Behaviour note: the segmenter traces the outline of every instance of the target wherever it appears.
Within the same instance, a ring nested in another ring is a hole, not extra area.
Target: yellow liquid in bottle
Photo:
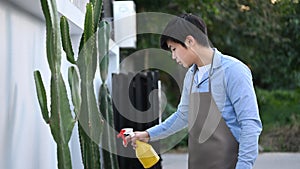
[[[136,155],[137,157],[144,167],[145,168],[149,168],[156,164],[159,160],[160,158],[155,151],[151,145],[141,141],[137,140],[136,143],[137,144],[136,151]]]

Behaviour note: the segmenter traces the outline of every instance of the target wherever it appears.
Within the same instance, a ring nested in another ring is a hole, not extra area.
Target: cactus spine
[[[37,69],[34,73],[34,76],[36,87],[37,94],[39,102],[43,117],[45,122],[49,124],[53,137],[57,145],[58,169],[71,169],[72,167],[70,152],[68,145],[74,125],[75,121],[72,116],[69,101],[67,95],[66,87],[60,71],[61,65],[61,37],[57,12],[56,1],[54,0],[41,0],[41,4],[43,12],[45,17],[46,23],[46,36],[47,58],[49,66],[51,71],[50,92],[51,102],[50,113],[48,110],[47,99],[44,85],[42,79],[41,74]]]

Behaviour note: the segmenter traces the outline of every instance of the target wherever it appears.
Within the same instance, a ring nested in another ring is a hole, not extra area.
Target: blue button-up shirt
[[[215,50],[213,59],[212,74],[211,79],[212,95],[227,125],[235,138],[239,143],[238,161],[235,169],[251,169],[258,154],[258,139],[262,129],[262,124],[259,116],[259,112],[255,93],[253,85],[251,72],[247,66],[240,61],[232,57],[223,54],[216,49]],[[152,141],[164,138],[181,130],[188,126],[188,115],[189,103],[190,87],[192,82],[192,92],[206,92],[209,90],[208,81],[209,70],[203,75],[201,80],[197,79],[198,73],[196,65],[193,65],[187,72],[184,81],[181,97],[181,99],[176,112],[169,117],[162,123],[147,130]],[[194,72],[196,73],[192,80]]]

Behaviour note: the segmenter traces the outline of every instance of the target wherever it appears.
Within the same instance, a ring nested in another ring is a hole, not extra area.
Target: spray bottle
[[[155,151],[151,145],[141,141],[137,140],[136,139],[136,144],[137,146],[135,152],[136,150],[136,155],[139,160],[143,166],[145,168],[149,168],[156,164],[159,160],[160,158]],[[117,135],[118,139],[120,137],[122,137],[123,141],[123,145],[127,144],[126,143],[125,136],[129,135],[132,137],[135,135],[132,128],[125,128],[120,131],[121,132]]]

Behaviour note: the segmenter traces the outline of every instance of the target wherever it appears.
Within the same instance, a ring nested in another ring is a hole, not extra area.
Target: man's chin
[[[193,64],[190,65],[184,64],[180,62],[178,64],[184,67],[185,68],[190,68]]]
[[[188,68],[192,67],[194,65],[192,64],[190,65],[183,65],[183,67]]]

